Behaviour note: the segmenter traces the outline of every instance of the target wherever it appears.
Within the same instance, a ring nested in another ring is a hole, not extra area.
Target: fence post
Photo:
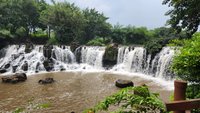
[[[185,100],[186,98],[186,94],[187,82],[185,81],[175,80],[174,83],[174,89],[175,87],[174,94],[174,101]],[[174,111],[174,113],[185,113],[185,111]],[[183,105],[182,107],[184,107]]]

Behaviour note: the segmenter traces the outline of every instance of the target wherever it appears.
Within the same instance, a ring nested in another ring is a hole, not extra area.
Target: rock
[[[26,60],[22,66],[22,70],[27,71],[28,71],[28,62]]]
[[[15,73],[18,66],[19,65],[14,65],[16,66],[12,66],[12,70],[14,74]]]
[[[107,46],[105,50],[105,53],[103,57],[103,67],[109,68],[110,67],[114,67],[112,66],[116,65],[117,61],[118,51],[118,45],[116,44],[111,44]]]
[[[7,69],[12,65],[9,63],[5,65],[4,68]]]
[[[46,59],[43,63],[44,67],[46,70],[47,71],[52,71],[54,67],[54,65],[53,67],[54,63],[53,59]]]
[[[2,77],[2,82],[7,83],[15,83],[22,82],[28,79],[27,78],[27,77],[25,73],[17,73],[11,76],[6,76]]]
[[[65,71],[66,69],[65,68],[61,68],[60,71]]]
[[[53,78],[45,78],[43,81],[42,79],[37,82],[40,84],[49,84],[55,82]]]
[[[0,69],[0,73],[4,73],[8,71],[5,69]]]
[[[25,73],[16,73],[14,76],[13,74],[14,78],[18,78],[18,81],[23,81],[27,80],[27,77]]]
[[[125,80],[119,79],[115,82],[115,86],[121,88],[129,87],[134,86],[133,82],[130,80]]]
[[[45,57],[49,59],[49,58],[53,57],[51,56],[52,54],[53,45],[45,45],[43,48],[43,53]]]

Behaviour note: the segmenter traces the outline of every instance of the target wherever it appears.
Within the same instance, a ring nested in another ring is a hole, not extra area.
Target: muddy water
[[[28,76],[28,81],[17,84],[8,84],[0,83],[0,113],[10,112],[15,111],[16,108],[23,108],[25,112],[38,113],[70,113],[73,111],[76,113],[80,113],[86,109],[92,107],[106,96],[110,95],[120,90],[114,86],[114,81],[120,78],[128,79],[133,81],[135,85],[147,84],[152,92],[156,92],[160,93],[161,99],[165,101],[165,102],[169,100],[169,96],[171,92],[164,87],[158,83],[154,82],[154,80],[141,78],[138,76],[133,76],[133,77],[104,72],[99,73],[91,72],[87,73],[81,72],[60,72],[56,73],[50,73],[40,74]],[[46,78],[47,77],[53,77],[56,81],[55,83],[46,85],[42,85],[38,84],[38,80]],[[46,104],[49,106],[46,108],[39,108],[42,104]]]

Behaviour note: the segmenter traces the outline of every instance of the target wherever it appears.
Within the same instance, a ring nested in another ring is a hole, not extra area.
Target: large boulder
[[[107,46],[105,50],[105,53],[103,57],[103,67],[109,68],[114,66],[114,64],[115,66],[117,62],[118,50],[118,45],[116,44],[111,44]]]
[[[17,73],[11,76],[6,76],[2,77],[2,82],[5,83],[15,83],[22,82],[28,79],[27,78],[27,77],[25,73]]]
[[[52,78],[45,78],[44,80],[42,79],[37,82],[40,84],[50,84],[56,81]]]
[[[125,80],[119,79],[115,82],[115,86],[119,88],[132,87],[134,86],[133,82],[130,80]]]

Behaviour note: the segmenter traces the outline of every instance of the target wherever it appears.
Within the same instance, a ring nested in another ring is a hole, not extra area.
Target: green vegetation
[[[44,44],[62,44],[69,45],[75,42],[82,45],[97,45],[102,46],[106,45],[110,43],[116,43],[126,45],[130,45],[134,44],[145,45],[149,48],[149,53],[154,53],[158,51],[163,45],[164,47],[167,41],[172,39],[177,38],[175,31],[169,28],[165,28],[163,27],[152,30],[142,27],[137,28],[133,26],[122,26],[118,24],[113,26],[107,22],[108,18],[104,14],[99,12],[94,9],[81,9],[74,4],[67,2],[58,2],[52,1],[52,4],[45,3],[45,0],[0,0],[0,39],[2,47],[8,44],[23,43]]]
[[[163,4],[167,4],[170,7],[174,7],[165,14],[170,16],[170,21],[169,19],[167,23],[172,26],[171,27],[175,29],[179,32],[184,29],[186,29],[187,33],[190,35],[191,35],[197,31],[200,23],[200,10],[199,5],[200,7],[200,1],[198,0],[164,0],[163,3]]]
[[[101,111],[107,111],[111,105],[116,105],[118,106],[117,110],[112,112],[113,113],[132,113],[149,112],[159,112],[164,113],[166,112],[165,107],[161,100],[159,99],[158,98],[158,94],[156,94],[150,93],[148,88],[146,87],[148,86],[139,86],[137,87],[131,87],[125,88],[120,91],[117,93],[107,97],[106,99],[102,101],[92,108],[85,111],[84,113],[97,113]]]
[[[193,35],[192,39],[187,40],[183,40],[182,43],[183,46],[180,49],[180,53],[177,55],[175,57],[173,61],[172,67],[171,67],[174,72],[176,73],[178,77],[189,82],[190,83],[187,89],[187,96],[189,99],[200,98],[200,69],[199,71],[200,65],[200,33],[197,33]],[[177,41],[176,39],[175,44],[176,42],[179,46],[181,42],[182,41]],[[200,111],[197,110],[193,113],[197,113],[200,112]]]

